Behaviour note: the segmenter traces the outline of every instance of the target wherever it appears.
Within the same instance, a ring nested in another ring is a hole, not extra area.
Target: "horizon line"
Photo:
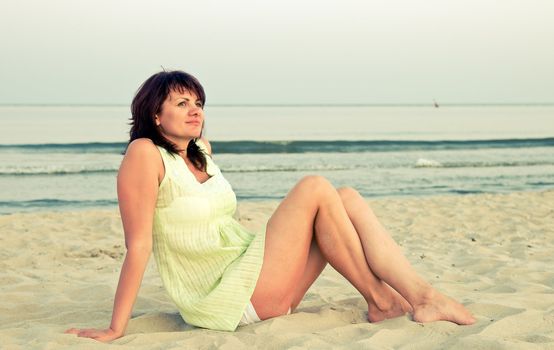
[[[430,107],[434,107],[433,103],[338,103],[334,104],[316,103],[290,103],[286,104],[272,103],[249,104],[243,103],[232,104],[223,103],[219,104],[208,104],[207,107],[296,107]],[[76,103],[72,104],[60,103],[0,103],[0,107],[129,107],[131,104],[107,103],[96,104],[84,103]],[[487,102],[475,102],[467,103],[453,102],[451,103],[440,103],[438,109],[442,106],[457,107],[470,106],[554,106],[554,102],[519,102],[509,103]]]

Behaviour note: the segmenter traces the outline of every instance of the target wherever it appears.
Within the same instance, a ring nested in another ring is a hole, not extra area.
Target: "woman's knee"
[[[343,202],[349,201],[353,199],[357,199],[362,197],[361,196],[358,191],[351,187],[341,187],[336,189]]]
[[[320,175],[307,175],[300,179],[297,186],[304,188],[312,193],[317,194],[328,193],[335,190],[334,186],[324,177]]]

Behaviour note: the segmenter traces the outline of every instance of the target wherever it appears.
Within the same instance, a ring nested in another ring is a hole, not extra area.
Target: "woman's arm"
[[[162,162],[158,151],[149,139],[137,139],[130,144],[120,167],[117,179],[117,187],[119,206],[124,230],[127,253],[123,264],[115,297],[111,323],[109,328],[103,330],[91,329],[70,329],[65,332],[87,337],[102,341],[109,341],[123,336],[135,301],[152,248],[152,229],[153,217],[157,196],[159,180],[159,170]]]

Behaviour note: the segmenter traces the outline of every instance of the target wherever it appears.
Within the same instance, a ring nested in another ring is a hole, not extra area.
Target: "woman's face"
[[[186,90],[182,92],[172,90],[162,105],[160,113],[156,114],[155,118],[155,122],[164,136],[178,145],[182,144],[186,146],[190,140],[200,137],[204,120],[204,116],[202,103],[193,92]]]

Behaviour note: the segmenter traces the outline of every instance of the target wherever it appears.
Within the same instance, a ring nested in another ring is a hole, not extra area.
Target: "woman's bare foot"
[[[413,320],[419,322],[429,322],[441,320],[449,321],[461,325],[469,325],[474,323],[475,319],[472,315],[463,305],[433,289],[429,290],[421,302],[414,305]]]
[[[413,311],[411,306],[402,296],[387,284],[383,283],[383,290],[378,294],[379,296],[373,301],[368,302],[368,320],[371,322],[378,322],[383,320],[402,316]]]

